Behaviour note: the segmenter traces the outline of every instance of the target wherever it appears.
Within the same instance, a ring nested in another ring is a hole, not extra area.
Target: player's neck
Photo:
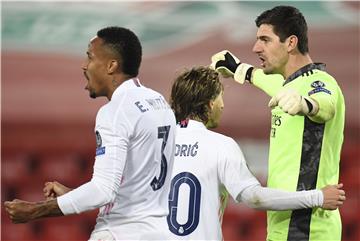
[[[110,101],[114,92],[122,83],[131,78],[129,75],[126,75],[121,73],[119,74],[115,74],[112,79],[108,86],[108,92],[107,97],[109,101]]]
[[[301,55],[303,54],[296,54],[288,56],[290,57],[285,67],[283,75],[284,79],[286,79],[298,70],[307,65],[313,62],[309,54]]]

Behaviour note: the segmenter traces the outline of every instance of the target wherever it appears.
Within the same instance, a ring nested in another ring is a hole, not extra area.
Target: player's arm
[[[335,112],[336,104],[336,100],[338,97],[338,88],[336,84],[328,83],[326,87],[320,87],[316,85],[324,85],[326,84],[320,81],[316,81],[312,84],[309,83],[309,87],[307,95],[301,95],[295,90],[287,88],[280,91],[274,96],[273,96],[268,105],[268,106],[272,108],[278,106],[285,112],[291,115],[306,115],[314,121],[319,123],[323,123],[333,118]],[[311,86],[316,82],[315,87],[311,88]]]
[[[106,142],[105,151],[101,156],[97,156],[94,167],[93,177],[90,181],[72,190],[64,186],[60,189],[55,191],[54,187],[45,187],[44,192],[45,196],[50,195],[51,198],[51,193],[56,192],[57,198],[39,202],[28,202],[20,200],[16,200],[9,202],[5,202],[6,210],[14,223],[21,223],[44,217],[58,216],[79,213],[101,207],[111,202],[115,199],[116,193],[119,189],[123,169],[125,164],[127,149],[127,138],[123,137],[127,134],[122,135],[117,133],[116,138],[109,138],[114,142]],[[121,128],[119,124],[119,133],[121,129],[126,133],[128,129],[127,127]],[[113,153],[117,153],[116,157]]]
[[[317,101],[307,96],[302,96],[295,90],[287,88],[288,89],[283,89],[276,94],[276,95],[272,97],[268,104],[269,107],[272,108],[278,106],[286,113],[293,115],[306,115],[310,117],[318,114],[319,110],[319,105]]]
[[[64,215],[59,206],[55,198],[64,194],[72,190],[71,189],[55,181],[53,182],[46,182],[43,190],[46,201],[34,202],[29,202],[21,200],[16,199],[12,201],[8,201],[4,203],[6,211],[8,212],[9,216],[13,223],[24,223],[33,220],[45,217],[63,216]]]
[[[95,163],[94,163],[92,179],[88,182],[73,190],[57,198],[59,207],[65,215],[82,212],[98,208],[115,201],[116,196],[120,189],[120,185],[127,156],[128,145],[130,137],[129,136],[132,131],[133,126],[130,126],[130,122],[124,112],[124,110],[116,111],[109,109],[101,108],[98,113],[96,120],[97,145]],[[116,112],[116,119],[114,116]]]
[[[315,190],[292,192],[263,187],[259,185],[250,186],[243,190],[237,197],[237,201],[242,201],[249,206],[256,209],[265,210],[290,210],[308,208],[321,207],[330,210],[334,210],[343,204],[345,197],[345,193],[342,189],[342,183],[337,185],[329,185],[320,190]]]
[[[332,119],[335,114],[336,108],[336,104],[337,100],[339,97],[339,88],[335,82],[332,82],[328,81],[325,86],[320,87],[316,87],[309,89],[308,95],[307,99],[308,98],[314,101],[318,106],[318,110],[316,114],[309,116],[312,120],[319,123],[323,123],[331,119]],[[310,84],[313,85],[314,83]],[[319,80],[318,83],[320,82]]]
[[[43,190],[44,196],[47,199],[51,199],[65,194],[72,190],[72,189],[56,181],[51,181],[53,182],[46,182]]]
[[[71,189],[55,181],[53,182],[46,182],[43,190],[46,201],[33,202],[29,202],[21,200],[16,199],[12,201],[8,201],[4,203],[6,211],[8,212],[9,216],[13,223],[24,223],[33,220],[45,217],[49,217],[60,216],[64,215],[59,206],[55,198],[64,194],[72,190]]]
[[[276,74],[268,75],[264,74],[262,69],[255,68],[251,65],[246,63],[242,63],[237,57],[227,50],[222,51],[212,56],[211,61],[212,59],[211,67],[216,70],[224,77],[232,77],[237,82],[241,84],[246,82],[251,83],[255,86],[262,90],[271,97],[275,95],[283,85],[284,81],[283,76]]]
[[[65,215],[82,212],[95,209],[103,206],[114,201],[119,190],[126,159],[129,138],[128,135],[130,127],[121,122],[116,124],[117,127],[116,132],[106,132],[111,128],[97,128],[102,138],[103,145],[97,149],[97,155],[95,160],[93,176],[90,182],[86,183],[79,187],[57,198],[59,206],[62,211]],[[117,118],[124,120],[125,116],[123,114],[121,118]],[[112,122],[108,120],[110,124]]]
[[[309,116],[312,120],[319,123],[323,123],[329,120],[334,116],[335,112],[335,102],[334,98],[326,98],[319,97],[321,98],[311,98],[313,101],[317,103],[318,107],[318,111],[316,114]]]
[[[296,192],[291,192],[268,188],[262,187],[260,184],[248,168],[242,152],[234,140],[230,138],[224,143],[222,148],[223,152],[223,159],[219,163],[219,178],[233,198],[238,202],[242,201],[251,207],[259,209],[276,210],[282,210],[297,209],[315,207],[322,207],[328,209],[335,209],[342,204],[345,199],[345,192],[341,189],[343,184],[327,186],[321,190],[315,190]]]
[[[29,221],[45,217],[49,217],[62,216],[64,215],[57,204],[57,200],[55,199],[37,202],[29,202],[21,200],[16,199],[12,201],[6,201],[4,204],[5,208],[9,215],[9,216],[13,223],[25,223]]]
[[[284,80],[282,76],[278,74],[265,74],[262,69],[257,69],[256,67],[252,73],[251,83],[263,91],[268,95],[272,97],[278,93],[282,87],[284,82]]]

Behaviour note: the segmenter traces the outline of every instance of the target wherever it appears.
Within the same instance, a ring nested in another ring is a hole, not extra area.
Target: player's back
[[[139,84],[138,79],[131,79],[119,86],[110,102],[101,108],[98,114],[96,128],[103,138],[102,142],[109,143],[120,147],[104,155],[98,155],[95,164],[105,161],[109,158],[117,158],[125,164],[116,171],[122,172],[116,197],[113,202],[100,209],[96,229],[109,229],[114,232],[117,239],[139,239],[137,229],[152,229],[151,225],[157,225],[157,218],[162,218],[166,224],[165,218],[168,212],[167,207],[167,201],[174,155],[175,119],[173,112],[161,94]],[[132,233],[131,228],[134,232],[130,236],[126,233]],[[144,227],[138,226],[144,222]]]
[[[205,126],[200,122],[190,120],[185,127],[178,126],[176,137],[175,160],[169,197],[169,214],[167,218],[169,229],[172,235],[172,239],[197,240],[222,240],[221,225],[221,221],[224,205],[224,201],[226,203],[227,196],[222,195],[225,186],[231,195],[236,197],[243,185],[240,175],[243,169],[247,169],[244,163],[243,156],[239,148],[233,139],[217,133],[207,130]],[[248,181],[246,174],[244,177],[244,183]]]

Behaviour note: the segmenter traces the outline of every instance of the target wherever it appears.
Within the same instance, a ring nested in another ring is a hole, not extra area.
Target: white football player
[[[143,86],[137,77],[142,55],[141,45],[136,35],[130,30],[119,27],[108,27],[98,31],[97,36],[92,39],[88,45],[87,58],[82,68],[88,83],[86,87],[92,98],[104,96],[110,101],[99,110],[96,119],[95,131],[97,147],[92,179],[81,186],[72,190],[57,182],[49,182],[45,184],[44,193],[49,200],[35,203],[18,200],[4,203],[13,222],[20,223],[43,217],[67,215],[100,208],[95,228],[89,240],[141,240],[166,239],[167,231],[166,217],[168,213],[167,205],[171,174],[174,159],[175,133],[176,126],[175,117],[170,107],[161,94]]]
[[[217,127],[224,107],[223,100],[223,87],[216,72],[206,67],[195,67],[180,74],[175,80],[172,87],[170,102],[178,123],[176,137],[175,160],[169,197],[169,213],[167,220],[172,239],[191,240],[222,240],[221,224],[222,216],[226,201],[227,195],[226,191],[233,197],[236,202],[243,202],[253,208],[267,210],[283,210],[321,207],[327,209],[335,209],[342,204],[345,199],[345,192],[341,190],[342,184],[327,186],[321,190],[315,190],[296,192],[283,191],[262,187],[249,170],[242,152],[236,142],[232,138],[206,129]]]

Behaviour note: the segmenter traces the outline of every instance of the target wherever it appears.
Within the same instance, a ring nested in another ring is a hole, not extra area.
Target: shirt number
[[[188,172],[183,172],[178,174],[172,179],[170,192],[169,195],[169,214],[167,217],[168,226],[170,231],[176,235],[181,236],[189,235],[197,228],[199,221],[200,208],[201,194],[201,187],[200,183],[196,177],[192,173]],[[189,199],[188,218],[185,223],[180,224],[177,219],[177,214],[179,191],[181,185],[188,185],[189,189]]]
[[[166,145],[169,133],[170,127],[171,126],[160,126],[162,127],[158,127],[158,138],[160,139],[162,138],[163,140],[161,148],[161,169],[159,177],[160,178],[154,177],[150,184],[153,190],[155,191],[161,188],[164,184],[166,178],[167,172],[167,160],[164,154],[164,150]]]

